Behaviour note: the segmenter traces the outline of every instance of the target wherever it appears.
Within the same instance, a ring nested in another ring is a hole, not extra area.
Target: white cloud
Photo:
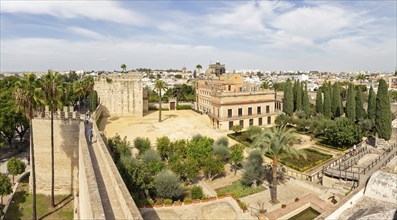
[[[75,26],[71,27],[69,27],[68,30],[69,30],[76,35],[81,36],[79,37],[84,37],[92,39],[104,39],[105,37],[103,35],[96,32],[88,29]]]
[[[24,13],[37,15],[44,14],[56,17],[70,19],[82,17],[97,21],[106,21],[124,24],[128,24],[141,26],[146,24],[147,18],[142,14],[130,9],[128,10],[124,8],[116,2],[112,1],[1,1],[1,13]]]
[[[204,11],[193,13],[188,11],[164,9],[161,13],[157,11],[147,11],[144,16],[129,9],[123,8],[119,3],[109,2],[74,2],[61,4],[50,2],[42,2],[37,7],[9,4],[3,9],[3,0],[1,12],[16,13],[45,14],[65,18],[76,18],[84,17],[97,21],[108,21],[126,24],[117,26],[116,33],[103,29],[100,22],[83,24],[84,26],[58,27],[70,31],[73,40],[67,40],[69,36],[58,36],[62,40],[47,38],[1,39],[1,70],[30,69],[34,70],[59,69],[118,69],[120,63],[125,63],[130,67],[168,68],[193,67],[199,62],[205,68],[210,60],[219,60],[226,65],[228,70],[247,68],[259,68],[265,70],[311,70],[350,71],[367,69],[372,70],[394,70],[396,63],[396,28],[395,11],[394,17],[373,14],[370,9],[356,8],[340,4],[323,2],[303,6],[293,2],[277,1],[239,2],[227,2],[222,7],[210,8]],[[143,21],[136,25],[147,24],[142,28],[129,27],[139,20]],[[93,5],[102,7],[88,7]]]

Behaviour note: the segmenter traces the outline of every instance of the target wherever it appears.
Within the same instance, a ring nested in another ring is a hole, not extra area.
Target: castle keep
[[[112,115],[112,116],[119,115],[119,116],[128,114],[135,116],[143,116],[143,114],[148,108],[148,101],[147,96],[143,95],[142,77],[140,73],[129,73],[127,74],[118,74],[100,75],[95,81],[94,89],[97,91],[100,104],[106,107],[106,113]]]

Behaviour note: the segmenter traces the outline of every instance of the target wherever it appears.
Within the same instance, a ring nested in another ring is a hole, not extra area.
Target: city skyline
[[[150,2],[136,1],[122,1],[118,2],[98,1],[87,2],[79,1],[68,2],[40,1],[7,1],[1,1],[1,52],[0,65],[1,71],[34,71],[79,69],[92,70],[118,70],[123,62],[130,69],[145,67],[155,69],[165,69],[186,67],[193,70],[197,63],[205,68],[211,62],[219,61],[226,64],[227,69],[295,70],[304,71],[312,70],[329,71],[394,71],[396,67],[396,1],[390,1],[276,1],[223,2],[169,1]]]

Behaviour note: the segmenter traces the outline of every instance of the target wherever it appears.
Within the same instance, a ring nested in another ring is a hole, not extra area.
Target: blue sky
[[[223,1],[56,1],[19,1],[1,0],[0,5],[1,14],[0,65],[1,71],[44,71],[48,69],[59,70],[111,70],[120,69],[120,64],[125,63],[129,69],[144,67],[155,69],[181,68],[185,66],[191,70],[198,64],[206,68],[210,62],[220,61],[225,64],[228,70],[255,69],[275,71],[282,70],[358,71],[362,70],[377,71],[394,71],[397,66],[396,45],[397,20],[396,15],[397,8],[396,1]]]

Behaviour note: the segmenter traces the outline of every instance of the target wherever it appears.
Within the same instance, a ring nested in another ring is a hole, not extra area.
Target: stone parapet
[[[112,183],[106,183],[114,187],[114,191],[123,211],[124,215],[127,219],[137,219],[141,220],[143,219],[138,209],[127,188],[113,160],[107,148],[107,147],[100,134],[100,132],[96,124],[97,123],[93,123],[94,134],[96,134],[97,138],[96,140],[98,145],[99,151],[105,163],[107,170],[108,174],[111,178]],[[98,106],[98,107],[94,114],[92,118],[94,122],[95,122],[103,110],[103,106]]]

